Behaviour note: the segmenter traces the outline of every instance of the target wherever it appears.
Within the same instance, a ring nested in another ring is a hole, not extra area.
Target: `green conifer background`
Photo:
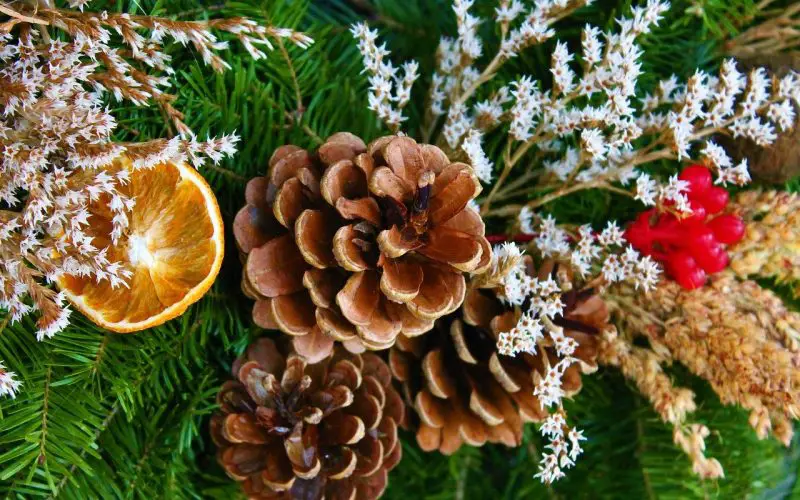
[[[214,3],[200,0],[95,0],[89,8],[168,16],[184,19],[244,15],[262,23],[292,27],[308,32],[317,42],[308,50],[278,45],[265,61],[254,62],[236,46],[224,55],[233,68],[222,76],[214,73],[189,50],[173,46],[177,107],[186,113],[186,122],[202,137],[237,131],[242,138],[237,156],[201,171],[215,191],[228,227],[225,264],[211,292],[179,319],[137,335],[109,335],[75,314],[72,326],[49,341],[36,342],[31,318],[13,325],[0,317],[0,356],[24,383],[17,399],[0,399],[0,494],[4,498],[129,499],[236,498],[239,489],[217,466],[207,429],[218,386],[226,379],[232,361],[252,339],[268,333],[251,324],[249,306],[239,290],[240,265],[228,226],[242,202],[246,180],[264,173],[269,156],[277,146],[288,143],[312,148],[333,131],[348,130],[369,140],[386,132],[366,108],[366,82],[359,54],[348,31],[349,24],[362,17],[380,29],[398,61],[412,57],[420,61],[423,75],[429,76],[439,35],[454,32],[454,21],[448,0],[251,0]],[[391,476],[387,499],[646,498],[800,498],[800,442],[787,449],[771,440],[759,441],[747,424],[746,412],[722,407],[706,384],[674,369],[672,375],[697,390],[700,408],[695,417],[717,432],[708,439],[709,453],[725,466],[725,480],[702,482],[692,475],[690,462],[672,445],[671,432],[617,372],[603,371],[585,381],[584,389],[569,405],[570,414],[588,436],[585,453],[564,481],[546,488],[533,478],[542,444],[533,427],[527,429],[524,443],[518,450],[488,445],[480,449],[463,448],[452,457],[422,453],[408,434],[403,434],[404,460]],[[661,27],[645,39],[643,87],[672,73],[685,78],[697,68],[712,69],[720,63],[723,40],[745,27],[754,10],[753,0],[676,0]],[[632,205],[610,202],[609,194],[586,192],[547,207],[562,221],[600,222],[609,218],[630,219]],[[119,139],[144,139],[168,136],[174,132],[155,108],[145,109],[117,106]],[[581,27],[588,22],[606,28],[631,5],[629,1],[600,0],[557,25],[558,38],[578,45]],[[516,58],[504,71],[548,79],[550,43]],[[407,132],[415,134],[426,82],[417,82]],[[478,1],[477,12],[487,17],[495,6],[491,1]],[[797,191],[797,181],[786,186]]]

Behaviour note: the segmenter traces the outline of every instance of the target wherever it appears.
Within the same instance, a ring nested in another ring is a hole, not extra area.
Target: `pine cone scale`
[[[305,262],[318,269],[324,269],[336,265],[337,261],[333,252],[333,243],[335,224],[335,219],[331,215],[319,210],[305,209],[296,220],[294,226],[295,240]]]
[[[290,234],[285,234],[269,240],[266,244],[254,249],[248,255],[246,266],[247,278],[257,293],[272,298],[290,294],[303,290],[302,276],[308,266]]]
[[[497,344],[501,334],[516,327],[521,315],[519,310],[502,301],[502,290],[484,290],[473,288],[467,291],[465,286],[461,315],[438,319],[433,331],[424,336],[416,338],[401,337],[389,353],[389,365],[395,378],[401,382],[408,402],[412,402],[420,421],[416,432],[418,444],[425,450],[437,450],[446,454],[454,452],[463,444],[479,446],[488,441],[513,446],[521,444],[524,422],[541,421],[548,416],[548,411],[534,394],[534,387],[559,360],[553,344],[541,341],[530,351],[512,358],[499,353]],[[562,379],[562,388],[568,396],[581,389],[581,374],[596,370],[598,334],[608,326],[608,309],[592,288],[563,293],[564,315],[552,318],[553,323],[563,325],[563,335],[577,342],[572,353],[579,361],[566,369]],[[452,225],[482,235],[484,225],[470,215],[459,215]],[[538,271],[545,276],[561,276],[555,264],[544,262]],[[527,262],[529,274],[537,272],[531,262]]]

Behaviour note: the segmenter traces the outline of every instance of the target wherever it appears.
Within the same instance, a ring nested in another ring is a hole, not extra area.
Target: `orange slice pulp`
[[[125,286],[112,287],[107,279],[97,283],[93,277],[64,276],[57,284],[73,305],[96,324],[113,331],[123,333],[138,331],[159,325],[182,314],[191,304],[200,299],[211,286],[220,269],[224,251],[223,224],[218,204],[210,187],[196,170],[188,164],[163,163],[153,168],[132,170],[129,159],[123,157],[115,161],[116,166],[131,170],[130,180],[120,191],[135,200],[127,230],[116,244],[111,243],[112,216],[106,199],[92,204],[87,233],[94,237],[93,244],[98,248],[108,247],[108,260],[119,263],[132,274]]]

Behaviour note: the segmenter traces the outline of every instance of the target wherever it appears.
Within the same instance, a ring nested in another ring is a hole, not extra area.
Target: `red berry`
[[[689,289],[693,289],[703,285],[706,280],[706,273],[698,267],[694,258],[688,253],[684,251],[679,251],[670,255],[666,263],[667,270],[672,277],[677,282],[684,288]]]
[[[707,215],[707,211],[701,202],[695,199],[690,199],[690,204],[693,214],[683,219],[682,222],[687,223],[692,223],[701,222],[705,221]]]
[[[660,231],[669,232],[674,232],[680,230],[680,220],[676,216],[671,213],[664,213],[659,216],[654,228]]]
[[[696,248],[692,251],[692,255],[695,259],[698,265],[708,274],[713,274],[724,270],[728,265],[729,261],[728,256],[724,249],[719,243],[715,242],[713,246]]]
[[[715,214],[721,212],[727,204],[729,200],[729,195],[727,191],[720,187],[715,186],[708,189],[700,200],[703,204],[706,210],[707,214]]]
[[[653,239],[648,227],[644,227],[636,221],[626,229],[624,235],[626,240],[636,249],[647,254],[652,247]]]
[[[706,283],[707,279],[707,275],[703,269],[697,268],[689,274],[675,280],[684,288],[690,290],[702,287]]]
[[[683,235],[682,246],[686,247],[688,251],[694,254],[695,250],[701,251],[713,248],[719,245],[714,235],[713,231],[704,224],[697,224],[688,228]]]
[[[712,177],[709,169],[701,165],[693,165],[684,169],[679,176],[679,179],[688,182],[690,186],[689,192],[688,194],[689,198],[700,198],[712,185]]]
[[[713,231],[716,238],[719,242],[726,244],[732,244],[741,240],[745,233],[745,225],[742,219],[735,215],[727,214],[723,214],[710,221],[708,225]]]
[[[696,261],[688,252],[682,251],[676,251],[668,256],[666,264],[670,273],[675,276],[688,273],[694,270],[698,267]]]

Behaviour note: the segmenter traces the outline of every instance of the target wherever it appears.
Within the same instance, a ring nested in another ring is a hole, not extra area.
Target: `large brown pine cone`
[[[516,324],[520,316],[519,308],[513,309],[501,302],[495,290],[470,289],[459,314],[438,320],[436,328],[424,336],[416,338],[399,337],[389,356],[389,365],[395,378],[402,382],[405,397],[420,419],[416,435],[420,447],[427,451],[438,450],[446,454],[454,453],[463,443],[479,447],[486,442],[501,443],[514,448],[521,443],[523,423],[541,421],[549,414],[532,391],[546,371],[542,358],[542,351],[546,353],[551,364],[559,362],[554,349],[546,344],[541,345],[538,355],[524,353],[514,357],[498,354],[497,343],[500,333],[510,331]],[[580,361],[567,369],[562,380],[565,394],[570,397],[581,389],[581,372],[590,373],[597,369],[597,348],[599,332],[608,327],[608,310],[603,300],[590,289],[564,292],[565,315],[554,318],[553,323],[563,327],[565,335],[576,340],[579,345],[574,355]],[[555,269],[551,261],[540,268],[540,277],[544,278]]]
[[[401,459],[401,445],[398,441],[397,428],[404,418],[404,403],[391,384],[391,375],[385,362],[372,353],[352,354],[339,347],[325,362],[311,365],[290,349],[282,350],[270,339],[262,338],[250,346],[245,355],[234,363],[233,372],[237,380],[225,383],[217,396],[222,410],[211,420],[211,434],[219,449],[218,459],[229,475],[243,484],[244,492],[252,499],[374,499],[380,497],[386,486],[389,472]]]
[[[350,133],[336,133],[313,154],[295,146],[281,146],[270,159],[268,177],[258,177],[247,183],[246,204],[235,217],[234,232],[239,249],[247,255],[243,290],[257,301],[252,314],[256,323],[266,328],[277,328],[294,337],[295,350],[314,363],[329,354],[336,339],[353,352],[389,348],[401,332],[411,337],[431,330],[434,320],[458,309],[466,292],[464,274],[485,268],[491,261],[491,248],[484,236],[484,225],[478,213],[466,206],[480,191],[480,185],[470,166],[462,163],[451,163],[443,152],[433,145],[421,145],[406,136],[385,136],[368,145]]]

